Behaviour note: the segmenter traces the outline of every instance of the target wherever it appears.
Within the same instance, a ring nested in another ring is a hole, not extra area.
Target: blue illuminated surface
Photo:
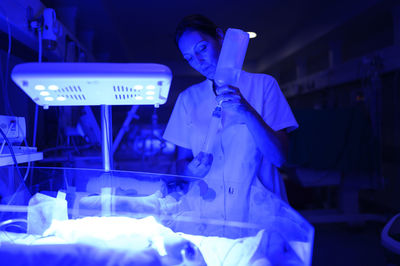
[[[74,193],[75,202],[81,202],[79,209],[69,210],[78,217],[62,221],[53,219],[62,219],[62,213],[56,213],[64,208],[56,207],[56,201],[62,204],[62,199],[42,197],[30,204],[30,210],[36,212],[41,219],[36,220],[31,227],[42,228],[41,223],[49,221],[48,228],[38,235],[13,234],[0,232],[0,256],[22,260],[39,253],[45,261],[45,254],[51,254],[56,258],[85,259],[96,251],[104,263],[122,253],[130,259],[137,259],[138,253],[147,255],[138,259],[144,263],[149,257],[162,263],[169,261],[181,262],[185,252],[192,254],[192,250],[198,250],[199,254],[195,253],[196,261],[203,259],[209,266],[222,259],[235,266],[239,262],[262,259],[269,262],[290,260],[299,262],[299,265],[309,265],[312,251],[313,229],[307,222],[285,203],[271,194],[269,199],[259,211],[265,214],[263,222],[251,224],[229,221],[201,218],[196,210],[185,210],[187,202],[199,200],[202,188],[196,185],[186,194],[176,191],[179,195],[175,198],[170,195],[165,195],[161,192],[163,181],[177,176],[118,171],[112,171],[111,176],[116,187],[123,187],[126,193],[116,195],[114,189],[109,190],[110,196],[102,200],[101,187],[95,187],[106,183],[109,176],[101,175],[103,171],[87,169],[68,169],[41,168],[34,170],[44,174],[48,170],[53,175],[76,175],[83,178],[92,176],[95,182],[88,186],[91,192]],[[112,217],[100,217],[104,204],[110,208]],[[242,232],[242,236],[233,238],[224,237],[223,232]],[[18,244],[18,246],[4,246],[8,243]],[[63,245],[62,250],[53,244]],[[202,229],[204,234],[199,234]],[[92,208],[88,208],[90,203]]]

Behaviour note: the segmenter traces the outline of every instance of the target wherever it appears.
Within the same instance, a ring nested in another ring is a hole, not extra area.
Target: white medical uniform
[[[193,204],[202,217],[235,221],[249,221],[249,215],[256,212],[257,201],[263,200],[262,190],[268,189],[282,199],[286,201],[286,192],[277,168],[273,164],[263,157],[246,125],[235,123],[234,116],[223,110],[220,125],[212,147],[213,161],[210,172],[203,178],[216,193],[215,200],[200,200]],[[206,80],[188,88],[179,95],[163,137],[167,140],[179,146],[192,150],[194,157],[200,152],[206,137],[213,111],[217,105],[210,80]],[[262,74],[254,74],[242,71],[237,85],[243,96],[262,117],[271,128],[276,131],[284,129],[288,131],[294,130],[298,125],[284,96],[281,91],[275,79],[268,75]]]

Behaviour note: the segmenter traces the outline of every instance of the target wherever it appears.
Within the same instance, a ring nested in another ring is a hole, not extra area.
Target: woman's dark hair
[[[218,38],[217,29],[218,27],[208,18],[202,15],[198,14],[193,14],[195,15],[190,15],[183,18],[178,25],[175,32],[175,42],[178,47],[178,44],[179,40],[185,31],[189,30],[198,31],[208,35],[216,39]]]

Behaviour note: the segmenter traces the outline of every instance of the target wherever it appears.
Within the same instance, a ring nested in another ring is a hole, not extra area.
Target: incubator
[[[212,210],[202,208],[202,202],[218,201],[218,197],[206,197],[213,183],[204,184],[204,180],[182,176],[125,171],[111,171],[106,173],[102,170],[90,169],[46,168],[35,167],[34,172],[46,179],[64,180],[63,189],[56,191],[41,191],[33,196],[25,206],[0,205],[2,220],[0,224],[0,255],[3,261],[10,261],[26,265],[46,264],[61,265],[67,261],[69,265],[124,265],[129,264],[154,265],[311,265],[314,231],[313,227],[287,204],[266,190],[261,191],[255,190],[250,195],[249,219],[245,221],[226,220],[215,216]],[[169,187],[171,180],[185,185]]]

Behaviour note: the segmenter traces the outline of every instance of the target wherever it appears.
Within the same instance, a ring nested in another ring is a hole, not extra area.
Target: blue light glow
[[[143,85],[135,85],[134,88],[136,90],[142,90],[144,88]]]
[[[45,97],[44,100],[47,101],[52,101],[55,99],[52,97]]]
[[[148,90],[154,90],[155,88],[155,86],[153,85],[147,85],[146,88]]]
[[[35,85],[35,90],[40,90],[38,91],[45,90],[45,87],[42,85]]]
[[[246,32],[250,35],[249,36],[250,39],[258,37],[256,36],[258,35],[254,32]]]
[[[60,88],[56,85],[50,85],[49,84],[48,89],[51,90],[55,91],[59,89]]]

